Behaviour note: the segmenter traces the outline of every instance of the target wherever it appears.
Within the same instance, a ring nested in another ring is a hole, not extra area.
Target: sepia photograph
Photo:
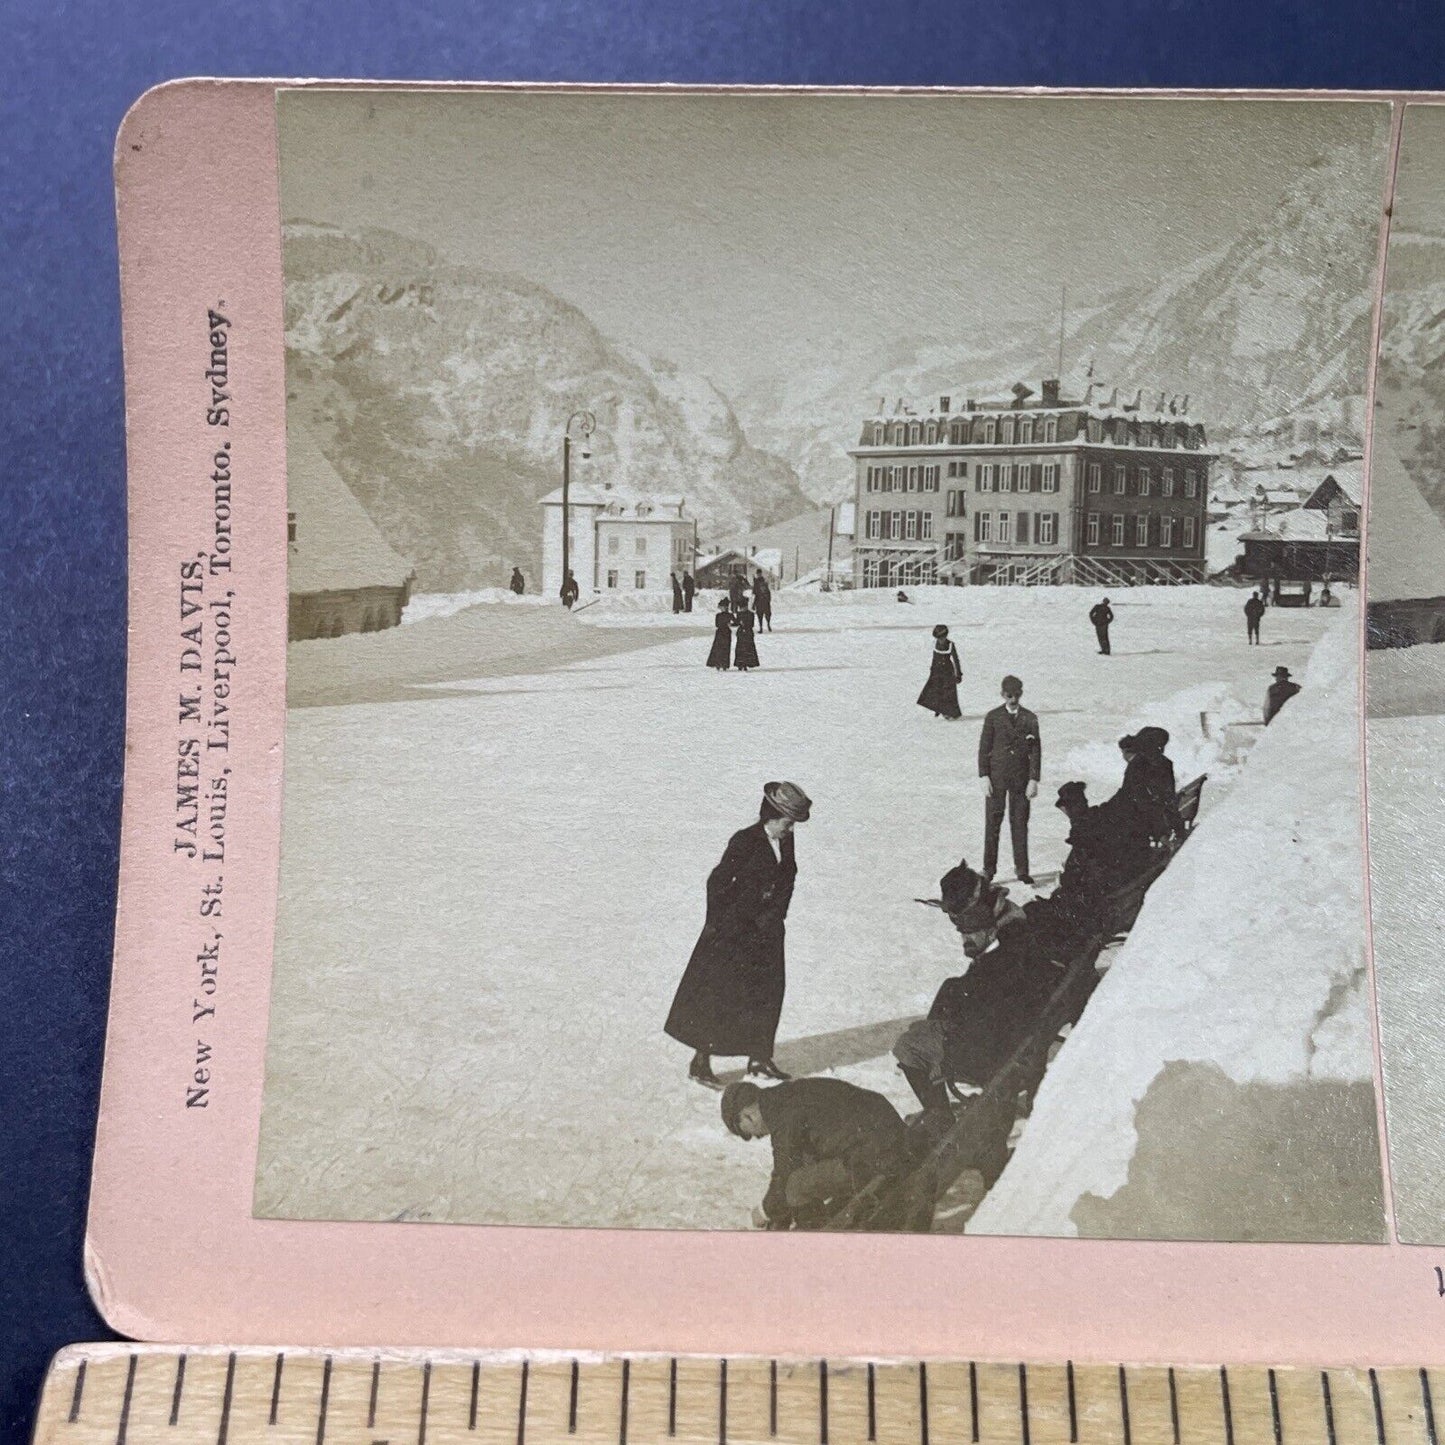
[[[1360,735],[1362,572],[1369,597],[1372,790],[1385,717],[1445,714],[1418,658],[1445,638],[1445,566],[1433,368],[1445,253],[1445,175],[1412,182],[1413,106],[1400,182],[1423,197],[1392,238],[1376,428],[1393,449],[1360,556],[1380,240],[1391,155],[1390,107],[1377,101],[1013,95],[313,88],[277,94],[285,317],[289,631],[281,862],[254,1216],[269,1219],[685,1230],[892,1231],[1126,1239],[1382,1243],[1387,1237],[1369,958]],[[1403,1059],[1427,999],[1415,984],[1395,1006]],[[1427,1094],[1400,1072],[1422,1152],[1432,1153]],[[1411,1206],[1439,1221],[1445,1173]]]
[[[1445,1006],[1445,976],[1438,949],[1439,892],[1427,869],[1445,847],[1438,784],[1422,772],[1422,760],[1437,758],[1445,738],[1445,390],[1439,365],[1445,353],[1445,108],[1413,103],[1405,108],[1386,269],[1374,424],[1369,523],[1366,665],[1372,939],[1395,1221],[1402,1242],[1425,1244],[1445,1242],[1445,1157],[1441,1154],[1439,1121],[1445,1106],[1445,1052],[1437,1026]]]

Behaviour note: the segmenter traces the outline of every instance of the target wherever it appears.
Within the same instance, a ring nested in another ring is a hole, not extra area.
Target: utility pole
[[[1056,376],[1062,381],[1064,358],[1065,326],[1067,290],[1066,282],[1061,287],[1061,299],[1059,332],[1058,365]]]
[[[570,566],[570,509],[569,505],[571,452],[572,442],[571,433],[574,422],[580,422],[579,433],[582,440],[582,455],[584,460],[590,456],[590,438],[596,427],[595,415],[589,410],[582,409],[571,413],[564,428],[563,451],[562,520],[562,569],[561,590],[566,593]]]
[[[827,543],[827,559],[826,570],[822,590],[832,590],[833,551],[836,513],[836,506],[830,506],[829,528]]]

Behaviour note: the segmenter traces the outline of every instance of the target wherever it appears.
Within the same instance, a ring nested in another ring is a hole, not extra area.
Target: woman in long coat
[[[809,818],[811,802],[801,789],[787,781],[766,783],[758,822],[732,835],[722,859],[708,877],[706,919],[674,998],[664,1031],[695,1051],[688,1077],[709,1087],[721,1087],[711,1068],[712,1054],[748,1057],[747,1071],[779,1080],[785,1077],[772,1058],[785,987],[784,924],[796,878],[793,827]]]
[[[961,717],[957,688],[963,677],[956,647],[949,638],[947,626],[940,624],[933,628],[934,642],[929,677],[917,700],[919,706],[930,710],[937,716],[955,720]]]
[[[749,610],[745,600],[742,606],[734,610],[734,624],[737,631],[734,664],[738,670],[745,671],[759,667],[759,661],[754,636],[754,614]]]
[[[731,630],[734,624],[726,597],[720,599],[715,617],[715,635],[707,660],[707,666],[719,670],[728,670],[731,664],[732,645]]]

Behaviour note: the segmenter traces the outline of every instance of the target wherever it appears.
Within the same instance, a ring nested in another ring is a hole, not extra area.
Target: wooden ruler
[[[35,1445],[460,1445],[769,1445],[1066,1445],[1440,1445],[1433,1401],[1445,1378],[1433,1369],[1195,1367],[642,1356],[483,1355],[98,1345],[67,1348],[54,1360],[42,1395]]]

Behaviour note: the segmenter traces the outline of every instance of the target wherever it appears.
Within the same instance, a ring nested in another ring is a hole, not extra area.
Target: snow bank
[[[534,594],[515,595],[509,588],[495,587],[455,593],[422,593],[413,595],[408,602],[401,619],[402,626],[434,618],[450,616],[474,606],[497,604],[532,606],[561,605],[559,600]]]
[[[1297,696],[1260,737],[1235,788],[1202,821],[1175,863],[1151,890],[1139,919],[1044,1082],[1014,1158],[968,1225],[969,1232],[1148,1237],[1168,1233],[1205,1238],[1376,1238],[1382,1226],[1364,947],[1357,691],[1358,615],[1349,604],[1313,651]],[[1307,1201],[1327,1197],[1338,1205],[1331,1232],[1306,1234]]]

